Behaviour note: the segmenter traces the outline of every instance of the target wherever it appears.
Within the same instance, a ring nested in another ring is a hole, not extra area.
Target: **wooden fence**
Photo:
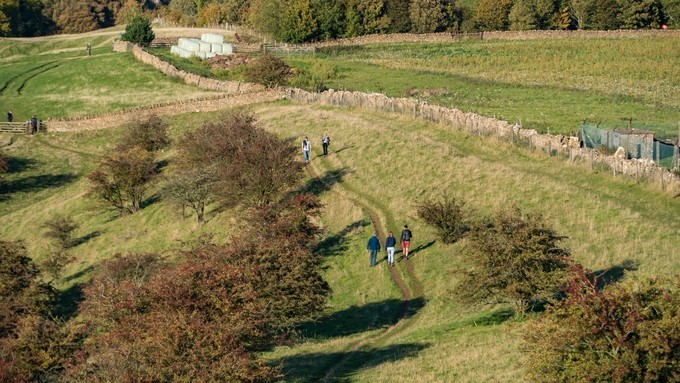
[[[30,121],[24,122],[0,122],[0,132],[7,133],[14,133],[25,134],[30,133]],[[47,123],[43,121],[39,121],[38,131],[47,131]]]

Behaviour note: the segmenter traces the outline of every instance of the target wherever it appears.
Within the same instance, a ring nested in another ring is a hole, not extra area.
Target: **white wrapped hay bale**
[[[201,51],[198,51],[194,52],[194,54],[195,56],[201,58],[199,59],[205,60],[207,55],[207,52]]]
[[[185,58],[189,58],[193,56],[194,54],[193,52],[185,49],[178,46],[171,46],[171,53],[180,57]]]
[[[233,45],[229,43],[226,43],[222,44],[222,54],[232,54],[234,50],[233,49]]]
[[[211,46],[211,53],[220,54],[222,53],[223,48],[223,44],[219,43],[212,43]]]
[[[217,43],[222,44],[224,41],[224,36],[220,34],[212,33],[203,33],[201,36],[201,40],[210,43]]]
[[[211,58],[216,56],[217,54],[213,52],[206,52],[206,58]]]
[[[200,47],[199,40],[187,38],[182,38],[178,39],[178,45],[179,47],[189,51],[196,51],[200,50]]]
[[[202,52],[210,52],[211,50],[211,44],[207,42],[199,40],[195,40],[197,41],[199,45],[199,49],[198,50]]]

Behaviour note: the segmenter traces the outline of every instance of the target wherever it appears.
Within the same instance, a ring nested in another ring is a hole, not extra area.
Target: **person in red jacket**
[[[411,231],[409,230],[408,225],[404,225],[404,227],[401,233],[401,237],[400,239],[402,250],[403,257],[408,260],[410,244],[412,237],[413,236]]]

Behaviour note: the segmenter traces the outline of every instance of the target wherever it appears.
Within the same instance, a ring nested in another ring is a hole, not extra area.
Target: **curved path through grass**
[[[414,299],[424,300],[423,291],[420,283],[415,275],[412,264],[405,258],[400,264],[404,263],[406,271],[405,280],[395,267],[387,266],[392,280],[399,289],[403,302],[394,324],[371,336],[358,340],[347,348],[345,356],[326,367],[326,373],[321,382],[333,382],[345,372],[346,366],[351,366],[353,358],[357,357],[357,352],[366,347],[376,343],[384,339],[389,335],[406,328],[405,320],[409,317]],[[381,223],[388,215],[377,206],[368,201],[361,193],[353,191],[339,183],[337,188],[331,189],[330,185],[323,185],[333,191],[341,197],[347,199],[362,209],[362,211],[370,217],[371,223],[381,242],[385,243],[387,228]],[[306,169],[309,175],[315,183],[325,183],[319,175],[318,166],[319,160],[314,163],[310,162]]]

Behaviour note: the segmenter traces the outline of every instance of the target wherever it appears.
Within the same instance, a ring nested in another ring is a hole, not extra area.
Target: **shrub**
[[[199,224],[204,221],[205,207],[211,198],[211,191],[217,179],[217,171],[216,166],[203,167],[199,166],[187,169],[179,169],[169,178],[168,182],[163,189],[163,195],[170,200],[174,201],[183,207],[188,206],[196,213],[197,221]]]
[[[156,115],[152,115],[147,118],[138,120],[128,125],[126,132],[119,147],[122,150],[131,148],[137,146],[142,148],[150,152],[154,152],[169,147],[171,141],[167,132],[168,124]]]
[[[59,249],[66,250],[74,245],[73,233],[79,226],[72,218],[59,215],[55,215],[43,224],[43,228],[48,229],[44,234],[44,236],[55,241]]]
[[[0,174],[3,173],[5,173],[9,171],[9,160],[8,156],[1,152],[0,153]]]
[[[538,382],[659,382],[677,381],[679,376],[680,344],[680,285],[677,278],[674,285],[659,279],[647,279],[612,285],[603,290],[598,290],[596,282],[589,279],[585,270],[577,266],[568,284],[566,298],[556,302],[541,316],[530,322],[524,333],[527,364],[531,377]]]
[[[247,65],[244,75],[248,81],[264,85],[269,88],[285,85],[290,74],[291,68],[287,65],[279,58],[270,53],[266,52]]]
[[[52,381],[51,377],[61,368],[70,352],[69,345],[73,342],[64,333],[61,323],[52,319],[51,314],[56,293],[52,286],[40,281],[39,270],[28,255],[23,243],[0,241],[0,381],[9,382]]]
[[[127,23],[125,31],[121,37],[123,41],[128,41],[143,46],[147,46],[154,40],[155,36],[149,19],[140,14],[137,14],[131,18],[131,20]]]
[[[464,208],[464,202],[460,201],[454,197],[444,196],[441,201],[426,200],[417,206],[417,213],[420,218],[437,229],[439,238],[445,243],[449,244],[454,243],[464,237],[469,230],[470,224],[469,214]]]
[[[75,260],[75,257],[70,256],[66,250],[62,249],[57,249],[50,252],[42,261],[40,265],[45,272],[52,278],[52,284],[60,278],[64,270],[67,265]]]
[[[459,295],[465,300],[472,302],[491,299],[509,302],[513,304],[516,313],[520,314],[541,304],[554,296],[565,281],[569,251],[558,246],[558,242],[566,237],[558,235],[546,225],[541,217],[536,215],[523,216],[517,209],[498,213],[491,221],[478,224],[470,231],[470,249],[469,258],[472,266],[465,274],[461,282],[456,289]]]
[[[279,376],[277,368],[268,366],[253,351],[270,347],[274,342],[271,329],[271,320],[266,311],[266,302],[258,300],[258,293],[251,284],[250,270],[240,265],[226,263],[224,254],[192,251],[172,264],[165,263],[155,254],[120,256],[104,263],[89,285],[84,288],[85,300],[82,305],[81,316],[86,326],[84,351],[68,370],[66,380],[73,382],[154,381],[163,376],[165,381],[241,381],[264,382],[275,381]]]
[[[89,174],[88,178],[91,182],[92,186],[90,193],[112,205],[122,213],[128,212],[132,213],[141,209],[141,204],[151,181],[156,177],[157,171],[153,154],[139,147],[133,147],[125,150],[119,150],[110,156],[103,159],[96,171]]]
[[[300,180],[302,164],[296,160],[297,148],[261,128],[254,126],[252,116],[237,112],[226,116],[219,122],[205,124],[181,138],[178,145],[180,168],[185,169],[201,168],[206,169],[214,168],[216,172],[216,182],[206,178],[204,182],[211,182],[211,193],[224,205],[266,206],[276,202],[284,192]]]

